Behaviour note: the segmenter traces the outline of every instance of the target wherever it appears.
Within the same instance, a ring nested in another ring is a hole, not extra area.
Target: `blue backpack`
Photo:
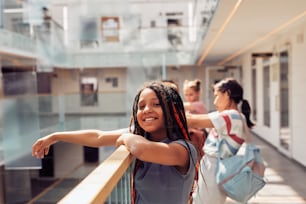
[[[231,157],[225,159],[221,159],[219,153],[216,171],[216,181],[220,189],[225,192],[227,196],[241,203],[245,203],[252,197],[261,189],[265,186],[266,183],[264,178],[265,166],[261,157],[259,148],[252,144],[246,143],[245,147],[241,145],[239,152],[235,155]],[[220,140],[218,146],[218,150],[222,144],[223,144],[224,140]]]

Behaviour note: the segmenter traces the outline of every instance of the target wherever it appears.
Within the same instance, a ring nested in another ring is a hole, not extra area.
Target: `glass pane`
[[[40,168],[40,161],[31,156],[31,148],[35,140],[39,138],[40,135],[38,107],[38,98],[34,95],[36,92],[36,76],[31,72],[21,72],[17,73],[3,73],[4,83],[4,89],[5,95],[9,95],[12,96],[1,101],[1,107],[3,114],[3,144],[5,168],[8,169]]]
[[[280,143],[285,149],[289,149],[290,145],[291,137],[289,126],[289,96],[289,71],[288,65],[289,67],[288,58],[288,53],[289,52],[285,51],[281,53],[280,54],[280,127],[281,125],[280,133]]]
[[[283,52],[280,56],[280,95],[280,101],[281,121],[281,127],[288,127],[289,125],[289,119],[288,115],[289,109],[289,102],[288,91],[289,87],[288,78],[288,54],[287,52]]]

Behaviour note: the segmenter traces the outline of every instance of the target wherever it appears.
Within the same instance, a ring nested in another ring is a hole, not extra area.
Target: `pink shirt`
[[[190,113],[195,114],[203,114],[207,113],[207,110],[203,102],[201,101],[195,101],[197,102],[192,102],[190,103],[192,107],[192,108],[194,110],[190,111]]]

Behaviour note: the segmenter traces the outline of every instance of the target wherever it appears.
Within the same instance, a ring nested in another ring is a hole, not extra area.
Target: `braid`
[[[135,97],[133,105],[133,114],[131,118],[130,125],[131,128],[132,124],[134,125],[134,129],[133,133],[136,134],[140,135],[144,135],[144,131],[145,132],[140,126],[137,120],[137,116],[138,104],[139,98],[141,93],[143,89],[141,89],[137,94]]]
[[[173,136],[173,121],[170,112],[168,102],[169,104],[169,99],[167,89],[167,87],[162,84],[155,82],[148,88],[151,88],[156,94],[160,102],[164,115],[164,119],[167,135],[168,138],[172,140],[174,139]]]
[[[187,122],[186,118],[185,113],[183,102],[180,96],[177,91],[173,89],[169,89],[169,102],[168,106],[170,107],[171,115],[174,115],[175,121],[173,121],[173,127],[174,131],[179,138],[177,139],[181,139],[190,140],[189,131],[188,132]]]

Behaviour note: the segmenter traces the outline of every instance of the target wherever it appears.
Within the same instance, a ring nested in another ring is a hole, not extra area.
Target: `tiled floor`
[[[261,152],[267,167],[265,174],[267,181],[267,183],[264,188],[259,191],[257,195],[248,202],[248,204],[306,204],[306,168],[289,159],[281,154],[272,147],[263,141],[255,137],[254,138],[254,142],[261,148]],[[55,203],[73,187],[76,183],[80,181],[79,178],[86,176],[91,170],[95,168],[95,165],[83,165],[67,178],[59,182],[43,194],[32,203],[39,204],[51,204]],[[234,204],[237,203],[229,199],[228,198],[226,204]]]
[[[266,163],[267,168],[265,174],[267,180],[267,184],[257,193],[256,197],[252,198],[247,204],[306,204],[306,168],[289,159],[281,154],[275,149],[270,146],[263,141],[259,139],[254,136],[254,142],[261,148],[261,152],[264,159]],[[233,204],[238,203],[228,199],[227,200],[226,204]]]

